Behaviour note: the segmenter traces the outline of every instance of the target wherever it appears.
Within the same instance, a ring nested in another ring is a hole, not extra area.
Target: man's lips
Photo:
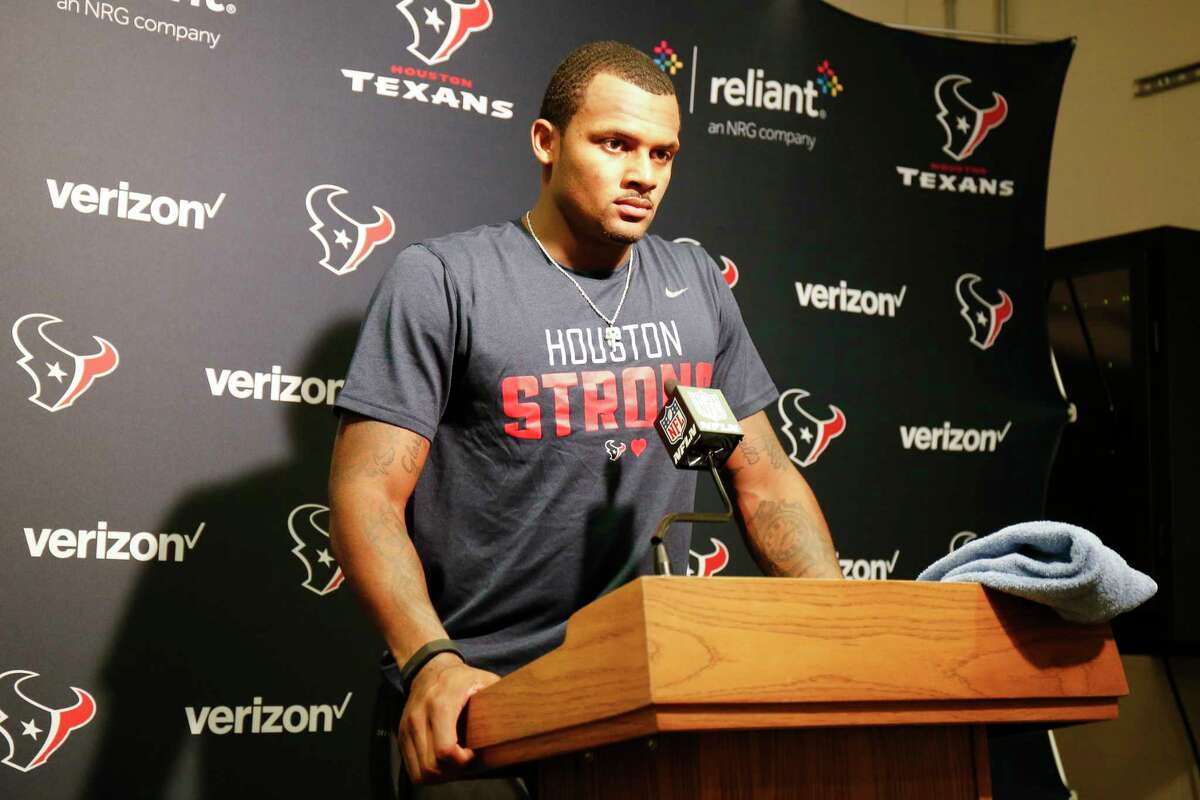
[[[639,197],[627,197],[616,200],[615,203],[621,216],[629,221],[636,221],[644,219],[650,215],[653,205],[649,200]]]

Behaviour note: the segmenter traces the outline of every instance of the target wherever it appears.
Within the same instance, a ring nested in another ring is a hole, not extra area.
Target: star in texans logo
[[[26,670],[10,670],[0,674],[0,738],[7,744],[7,753],[1,762],[22,772],[28,772],[45,764],[66,741],[72,732],[88,724],[95,717],[96,703],[91,693],[75,687],[70,687],[76,698],[72,705],[61,708],[53,708],[28,698],[20,685],[39,674]]]
[[[288,531],[297,545],[290,551],[305,565],[306,577],[301,586],[320,596],[329,595],[344,582],[344,574],[331,553],[327,525],[317,519],[328,515],[329,507],[319,504],[303,504],[292,510],[288,518]]]
[[[91,387],[96,379],[112,373],[119,364],[119,353],[109,341],[97,336],[92,337],[99,347],[92,355],[78,355],[54,342],[46,332],[46,327],[63,322],[60,318],[44,313],[30,313],[19,318],[12,327],[12,338],[23,356],[16,362],[33,380],[35,392],[27,398],[43,409],[54,412],[70,407]]]
[[[333,199],[349,193],[346,189],[332,184],[321,184],[310,189],[306,197],[306,208],[314,224],[308,229],[321,243],[323,254],[318,263],[334,274],[340,276],[353,271],[373,252],[376,247],[389,241],[395,232],[395,222],[388,212],[377,206],[372,207],[377,215],[376,221],[369,223],[359,222],[346,214],[336,206]]]
[[[847,422],[844,414],[837,406],[829,405],[830,416],[819,418],[800,405],[801,401],[810,395],[804,389],[792,388],[782,393],[776,406],[783,421],[781,431],[790,443],[789,458],[803,468],[815,463],[828,447],[831,441],[845,432]]]
[[[973,345],[982,350],[990,349],[995,343],[1003,325],[1013,317],[1013,303],[1009,295],[1002,290],[997,289],[998,298],[997,302],[989,302],[976,291],[976,287],[983,279],[977,275],[968,273],[962,275],[957,279],[955,289],[960,306],[960,315],[967,323],[972,331],[969,340]]]
[[[464,44],[472,33],[488,29],[493,19],[493,10],[488,0],[477,0],[467,3],[450,0],[425,0],[419,5],[420,20],[410,9],[416,0],[402,0],[395,6],[404,16],[412,30],[413,40],[407,49],[412,54],[430,66],[445,62]]]

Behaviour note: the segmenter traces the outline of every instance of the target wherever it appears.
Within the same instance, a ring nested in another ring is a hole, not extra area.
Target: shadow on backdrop
[[[199,544],[174,568],[144,570],[105,660],[100,750],[80,798],[151,798],[231,800],[246,797],[368,797],[367,761],[371,708],[377,683],[374,665],[380,642],[344,585],[323,595],[302,586],[307,576],[289,532],[289,515],[302,504],[327,504],[326,480],[336,419],[330,409],[283,403],[291,449],[282,461],[183,493],[158,530],[193,534],[201,520],[206,523]],[[326,330],[306,354],[301,376],[343,376],[357,336],[358,321],[345,321]],[[308,541],[319,545],[329,516],[317,508],[296,513],[293,523]],[[333,571],[311,552],[312,586],[324,590]],[[237,707],[251,707],[241,715],[243,732],[214,733],[236,723]],[[269,706],[282,706],[286,713],[272,721]],[[222,706],[234,709],[228,720],[212,709]],[[252,732],[257,729],[281,727],[281,733]],[[346,703],[340,719],[332,712]]]

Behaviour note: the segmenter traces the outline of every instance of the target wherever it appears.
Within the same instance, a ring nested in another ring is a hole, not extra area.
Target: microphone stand
[[[670,563],[664,543],[664,538],[669,526],[677,522],[708,522],[719,523],[731,521],[733,517],[733,507],[719,474],[714,454],[711,450],[707,455],[709,469],[725,506],[725,513],[699,512],[680,512],[668,514],[661,520],[651,540],[654,553],[655,575],[671,575]]]

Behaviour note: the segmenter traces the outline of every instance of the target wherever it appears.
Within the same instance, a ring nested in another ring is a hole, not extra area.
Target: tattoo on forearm
[[[388,475],[396,456],[395,449],[393,445],[384,445],[378,447],[366,458],[360,461],[347,464],[338,468],[337,473],[338,477],[346,479],[379,477]]]
[[[749,438],[743,440],[740,446],[743,457],[747,465],[756,465],[765,455],[768,459],[772,469],[779,470],[788,467],[788,460],[775,438],[772,436]]]
[[[798,502],[763,500],[758,505],[752,517],[747,522],[749,544],[756,561],[767,574],[777,576],[800,576],[815,566],[828,562],[832,557],[832,545],[819,527],[814,522],[802,504]]]

